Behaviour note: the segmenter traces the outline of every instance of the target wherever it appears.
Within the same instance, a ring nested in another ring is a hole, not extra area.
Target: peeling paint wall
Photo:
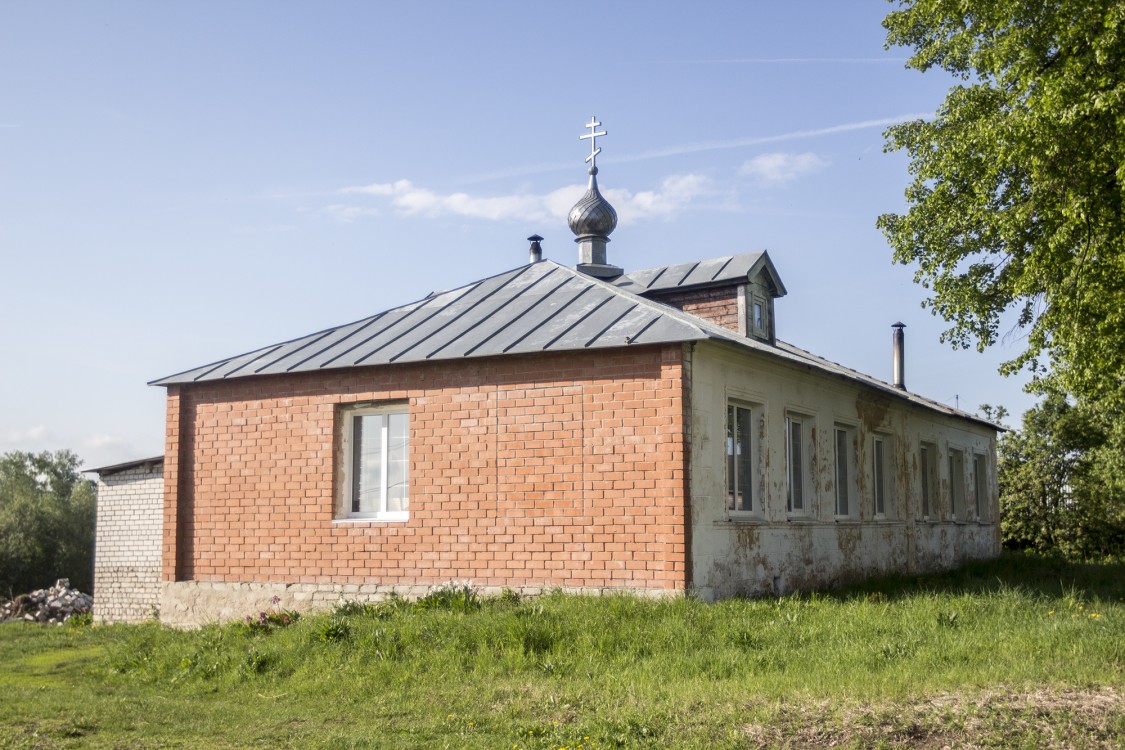
[[[870,576],[950,569],[971,560],[995,557],[1000,550],[996,476],[996,435],[989,426],[930,410],[856,382],[767,357],[739,352],[721,345],[702,342],[693,352],[691,378],[691,555],[692,589],[707,600],[736,595],[758,595],[832,586]],[[753,512],[727,511],[727,407],[730,402],[751,408],[757,421],[752,447],[757,479]],[[804,511],[787,510],[786,414],[799,416],[806,427],[803,439]],[[851,514],[837,515],[836,427],[846,428]],[[873,452],[876,435],[883,441],[884,514],[875,514],[876,473]],[[923,515],[921,443],[931,446],[931,513]],[[986,497],[976,499],[974,455],[984,456]],[[950,478],[950,451],[962,452],[963,475]],[[955,481],[964,505],[955,516],[951,505]]]

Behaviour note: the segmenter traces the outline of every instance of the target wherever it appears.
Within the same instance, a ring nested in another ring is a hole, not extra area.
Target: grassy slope
[[[1125,565],[1076,566],[1013,556],[946,576],[880,582],[840,593],[708,605],[689,599],[653,603],[628,597],[586,598],[551,596],[532,601],[448,602],[443,608],[396,604],[304,619],[288,627],[262,631],[235,624],[183,633],[153,625],[70,629],[7,624],[0,628],[0,747],[322,747],[326,748],[437,747],[517,748],[858,746],[1125,747]]]

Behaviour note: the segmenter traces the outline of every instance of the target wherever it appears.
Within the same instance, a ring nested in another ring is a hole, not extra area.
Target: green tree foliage
[[[1086,560],[1125,555],[1125,497],[1115,456],[1119,456],[1098,415],[1083,407],[1074,405],[1058,394],[1050,394],[1041,403],[1025,413],[1022,429],[1004,434],[999,443],[999,469],[1001,524],[1004,543],[1009,547],[1059,553],[1072,558]]]
[[[18,594],[52,585],[57,578],[68,577],[73,586],[89,592],[92,586],[95,509],[95,493],[93,484],[79,475],[80,459],[71,451],[37,453],[13,452],[0,456],[0,595]]]
[[[927,304],[952,325],[942,337],[956,346],[985,348],[1011,327],[1026,336],[1026,350],[1005,366],[1006,373],[1029,367],[1040,386],[1121,406],[1125,401],[1125,4],[1118,0],[902,0],[884,21],[888,44],[914,48],[908,65],[922,71],[938,67],[959,78],[933,119],[908,122],[889,128],[887,149],[908,152],[912,179],[907,190],[908,213],[883,215],[878,221],[900,264],[917,264],[916,280],[933,291]]]

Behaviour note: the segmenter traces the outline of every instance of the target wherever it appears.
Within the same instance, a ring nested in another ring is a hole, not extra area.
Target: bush
[[[1022,429],[1006,433],[999,442],[999,470],[1002,541],[1010,549],[1039,551],[1077,560],[1096,560],[1125,555],[1125,491],[1120,478],[1123,448],[1119,427],[1106,423],[1104,415],[1088,406],[1073,403],[1054,393],[1024,415]]]
[[[78,471],[81,461],[72,451],[38,453],[11,452],[0,456],[0,595],[10,595],[48,587],[60,578],[68,578],[74,587],[86,592],[92,591],[94,534],[96,495],[93,483],[82,478]]]

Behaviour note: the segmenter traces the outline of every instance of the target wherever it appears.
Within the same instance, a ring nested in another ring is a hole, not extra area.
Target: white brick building
[[[161,456],[94,469],[99,474],[96,528],[94,583],[94,616],[97,623],[138,622],[152,617],[159,605],[160,593],[163,498],[164,493],[163,460]]]

